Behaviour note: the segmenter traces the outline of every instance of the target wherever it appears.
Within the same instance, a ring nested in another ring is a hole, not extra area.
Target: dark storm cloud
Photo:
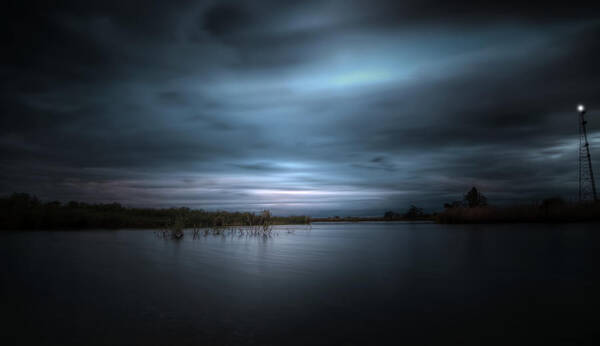
[[[252,24],[252,18],[246,11],[245,7],[230,3],[219,3],[209,8],[204,14],[202,18],[202,27],[211,34],[217,36],[226,36],[238,33],[244,30],[248,26]]]
[[[473,184],[481,187],[494,202],[526,201],[554,194],[573,197],[577,149],[575,104],[585,101],[592,117],[598,107],[600,68],[596,62],[600,49],[600,21],[598,5],[507,2],[498,3],[423,1],[190,1],[144,2],[122,1],[11,2],[3,13],[1,28],[6,52],[1,58],[0,192],[26,191],[48,199],[114,200],[133,205],[184,205],[207,208],[252,209],[270,208],[279,213],[346,214],[377,214],[388,208],[402,208],[413,202],[435,210],[444,202],[456,199]],[[598,126],[590,119],[592,147],[600,145]]]

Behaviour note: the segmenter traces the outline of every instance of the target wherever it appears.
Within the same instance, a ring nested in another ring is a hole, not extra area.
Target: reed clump
[[[228,225],[221,219],[217,218],[213,220],[213,225],[209,227],[202,227],[198,225],[192,227],[187,231],[191,234],[193,239],[197,239],[201,237],[213,236],[230,237],[230,238],[255,237],[266,239],[280,235],[279,230],[274,230],[274,218],[268,209],[258,214],[247,214],[244,224],[238,225]],[[171,222],[169,227],[159,232],[158,236],[164,239],[181,239],[185,236],[185,231],[182,226],[186,224],[185,218],[179,216]],[[293,233],[297,230],[289,227],[284,229],[288,234]],[[309,222],[304,230],[309,230],[312,228]]]

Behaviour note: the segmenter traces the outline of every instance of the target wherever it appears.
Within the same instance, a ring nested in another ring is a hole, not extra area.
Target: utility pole
[[[593,173],[589,142],[587,136],[587,127],[586,129],[587,122],[584,117],[586,110],[585,105],[581,104],[577,106],[577,108],[579,115],[579,192],[579,201],[582,202],[591,200],[595,202],[598,202],[594,177]]]

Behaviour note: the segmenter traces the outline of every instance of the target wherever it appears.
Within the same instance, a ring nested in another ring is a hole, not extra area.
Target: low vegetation
[[[336,216],[324,218],[314,218],[313,221],[316,222],[351,222],[374,221],[427,221],[433,219],[433,215],[426,214],[423,209],[413,205],[411,205],[404,213],[400,213],[392,211],[386,211],[382,217],[360,217],[346,216],[344,217]]]
[[[600,221],[600,204],[596,203],[568,203],[558,206],[546,207],[542,204],[523,205],[500,207],[495,207],[491,206],[470,208],[466,207],[461,207],[448,209],[436,216],[436,221],[440,223],[494,223],[527,222],[546,222],[550,223],[561,222],[579,222]]]
[[[261,213],[194,210],[189,208],[170,208],[162,209],[125,207],[117,203],[105,204],[92,204],[77,202],[62,203],[58,202],[42,202],[37,198],[27,194],[17,193],[5,198],[0,198],[0,229],[5,230],[65,229],[79,229],[102,228],[106,229],[129,228],[148,228],[174,230],[173,234],[176,235],[185,228],[212,228],[217,229],[225,227],[248,226],[264,225],[265,212]],[[268,221],[269,225],[300,224],[310,224],[310,217],[304,216],[293,216],[285,217],[273,216],[267,211],[269,216]]]
[[[435,220],[440,223],[506,223],[529,222],[545,222],[549,223],[568,222],[581,222],[600,221],[600,204],[592,202],[572,203],[567,202],[559,197],[548,198],[538,203],[533,203],[525,205],[499,206],[491,206],[487,204],[487,200],[474,186],[464,197],[463,201],[457,201],[450,203],[446,203],[444,211],[436,215]]]
[[[71,201],[67,203],[54,202],[43,202],[34,196],[18,193],[0,199],[0,230],[91,229],[145,228],[160,229],[158,233],[161,237],[179,239],[184,236],[184,229],[191,229],[192,236],[209,235],[246,235],[271,237],[273,225],[309,225],[313,222],[405,221],[422,221],[434,220],[439,223],[492,223],[523,222],[579,222],[600,221],[600,203],[569,203],[558,197],[549,198],[537,203],[524,205],[502,206],[488,205],[488,199],[474,187],[464,195],[462,200],[444,204],[445,211],[430,215],[413,205],[403,213],[388,211],[381,217],[342,217],[338,216],[312,219],[307,216],[296,216],[282,217],[274,216],[268,211],[258,213],[195,210],[188,208],[168,208],[162,209],[125,207],[117,203],[103,204],[91,204]]]

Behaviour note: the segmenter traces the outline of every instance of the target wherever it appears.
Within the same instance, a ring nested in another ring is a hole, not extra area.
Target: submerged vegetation
[[[279,235],[278,231],[274,232],[273,229],[275,219],[267,209],[259,214],[248,214],[245,224],[233,225],[228,225],[219,223],[206,227],[202,227],[198,225],[193,225],[187,233],[191,232],[193,239],[197,239],[201,236],[206,236],[210,235],[217,236],[244,237],[255,237],[270,238],[275,235]],[[182,239],[185,235],[185,227],[188,223],[186,216],[179,214],[172,221],[168,223],[166,228],[156,233],[160,238],[177,240]],[[311,230],[310,220],[307,220],[307,230]],[[287,228],[287,233],[292,233],[296,230]]]
[[[273,216],[267,211],[262,213],[195,210],[188,208],[170,208],[162,209],[125,207],[117,203],[103,204],[91,204],[71,201],[67,203],[53,202],[43,202],[34,196],[21,193],[15,193],[8,197],[0,199],[0,229],[7,230],[64,229],[78,229],[101,228],[113,229],[122,228],[149,228],[174,230],[173,235],[181,234],[175,230],[181,230],[185,228],[212,228],[217,229],[227,227],[265,225],[265,213],[269,214],[268,225],[301,224],[310,224],[312,218],[305,216],[291,216],[285,217]]]

